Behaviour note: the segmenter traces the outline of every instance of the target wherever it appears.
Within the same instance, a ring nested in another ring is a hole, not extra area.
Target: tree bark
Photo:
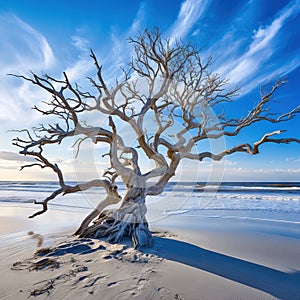
[[[113,210],[99,212],[97,221],[96,219],[93,224],[83,229],[81,228],[76,232],[81,237],[92,237],[94,238],[107,237],[108,241],[114,243],[118,243],[125,237],[131,237],[132,239],[134,248],[151,247],[152,235],[149,229],[146,217],[147,208],[145,202],[146,195],[145,194],[145,189],[134,187],[128,190],[120,207]],[[95,216],[92,211],[93,216]]]

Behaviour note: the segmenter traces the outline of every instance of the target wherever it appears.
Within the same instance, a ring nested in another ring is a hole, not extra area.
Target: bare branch
[[[292,138],[286,138],[272,139],[268,137],[275,135],[279,135],[285,131],[278,130],[270,133],[265,134],[259,141],[255,142],[252,147],[249,143],[241,144],[239,145],[224,151],[218,154],[214,154],[210,152],[203,152],[198,154],[188,153],[181,153],[181,157],[184,158],[192,159],[201,161],[205,158],[209,158],[213,160],[218,161],[222,159],[225,156],[238,152],[242,152],[254,155],[259,153],[259,146],[265,143],[266,143],[288,144],[293,142],[300,143],[300,139]]]
[[[43,209],[35,213],[28,218],[33,218],[44,213],[48,210],[48,202],[56,198],[57,196],[62,195],[79,192],[82,191],[89,189],[93,187],[104,187],[109,197],[108,196],[104,206],[104,207],[108,205],[113,204],[113,200],[116,204],[120,199],[120,197],[117,192],[116,187],[114,184],[107,180],[103,180],[97,179],[84,183],[78,184],[73,186],[67,185],[65,185],[56,190],[48,197],[45,200],[41,201],[34,201],[35,204],[41,204],[43,207]],[[116,203],[116,199],[119,199]]]

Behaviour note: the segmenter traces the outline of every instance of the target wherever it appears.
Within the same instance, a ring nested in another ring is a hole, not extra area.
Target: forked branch
[[[48,210],[48,202],[55,199],[57,196],[62,195],[62,196],[68,194],[79,192],[89,189],[93,187],[103,187],[106,191],[107,195],[105,205],[102,204],[103,208],[108,205],[113,204],[119,202],[121,198],[117,191],[117,189],[116,185],[111,182],[110,181],[105,179],[103,180],[97,179],[99,180],[94,180],[84,183],[71,186],[72,185],[64,185],[59,188],[52,193],[49,197],[42,201],[34,201],[35,204],[41,204],[43,208],[43,209],[35,213],[28,218],[32,218],[38,215],[40,215],[44,213]]]

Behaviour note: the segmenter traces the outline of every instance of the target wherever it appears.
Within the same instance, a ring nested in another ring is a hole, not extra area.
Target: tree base
[[[98,238],[103,237],[107,237],[107,240],[112,243],[118,243],[125,237],[130,237],[132,240],[134,248],[138,249],[142,247],[151,247],[152,241],[152,235],[148,227],[148,223],[145,217],[146,208],[144,203],[128,203],[115,210],[105,211],[100,214],[98,219],[91,225],[74,233],[81,237]]]

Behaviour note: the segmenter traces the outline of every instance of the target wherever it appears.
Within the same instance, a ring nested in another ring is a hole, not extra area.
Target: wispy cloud
[[[26,73],[29,69],[38,72],[45,71],[52,69],[56,66],[56,59],[50,45],[45,37],[39,32],[19,18],[13,15],[0,16],[0,32],[5,33],[1,36],[0,59],[1,70],[0,77],[0,101],[1,111],[0,109],[1,130],[7,124],[6,120],[15,120],[14,128],[23,127],[25,123],[33,117],[30,112],[30,108],[37,100],[43,99],[44,95],[42,92],[34,88],[30,83],[16,79],[6,75],[7,73],[22,74]],[[22,113],[26,113],[28,118],[25,120],[19,117]],[[12,128],[4,128],[5,131]]]
[[[65,71],[68,76],[70,81],[77,82],[81,81],[86,78],[86,77],[91,75],[91,71],[93,70],[93,63],[90,57],[90,50],[91,48],[90,41],[80,35],[75,35],[71,36],[72,44],[75,47],[76,53],[75,59],[71,62],[69,64],[66,69],[61,71]],[[79,83],[82,85],[82,82]]]
[[[15,21],[20,27],[23,31],[28,33],[30,38],[29,40],[26,40],[26,41],[30,47],[34,52],[38,51],[42,54],[43,58],[43,64],[45,68],[47,68],[52,67],[55,63],[55,58],[52,50],[46,38],[39,32],[19,18],[15,16],[14,17]],[[35,39],[37,42],[34,47],[32,44],[32,40],[31,39]]]
[[[85,53],[89,51],[90,46],[88,45],[90,44],[88,40],[80,36],[75,35],[73,36],[72,37],[72,43],[75,47],[77,49],[81,52]]]
[[[298,162],[296,163],[300,162],[300,158],[291,157],[287,157],[285,160],[288,162],[293,162],[291,163]]]
[[[218,61],[224,61],[223,62],[216,71],[221,74],[227,74],[227,77],[232,84],[243,84],[243,88],[241,92],[245,94],[250,91],[262,82],[271,79],[275,72],[279,76],[287,73],[298,67],[300,64],[300,57],[294,59],[292,63],[287,61],[286,58],[281,62],[282,67],[278,69],[278,64],[269,64],[268,67],[264,65],[270,61],[277,50],[276,45],[278,35],[288,20],[299,14],[300,10],[300,1],[293,1],[282,9],[279,15],[275,16],[273,20],[270,24],[260,27],[255,30],[248,46],[244,52],[237,53],[238,48],[240,45],[239,40],[232,44],[229,42],[237,38],[234,34],[230,35],[230,33],[227,34],[227,47],[218,52]],[[236,54],[228,59],[225,54],[227,53],[230,48]]]
[[[121,74],[120,66],[127,64],[133,54],[133,50],[128,42],[128,38],[136,35],[140,31],[144,30],[143,25],[145,20],[146,8],[145,4],[141,3],[137,12],[130,26],[126,29],[119,33],[117,27],[112,27],[110,37],[112,45],[109,55],[103,62],[106,68],[104,70],[107,80],[114,83],[115,79]],[[109,74],[115,74],[114,78],[109,77]]]
[[[177,18],[170,30],[170,35],[169,33],[171,43],[178,39],[184,39],[189,32],[195,24],[204,13],[208,7],[210,2],[209,0],[185,0],[182,4]]]
[[[145,19],[145,15],[146,7],[144,3],[142,2],[140,5],[139,9],[134,19],[133,20],[129,29],[127,32],[129,35],[134,34],[135,34],[140,30],[143,25],[144,19]]]
[[[90,58],[89,55],[85,55],[87,56],[82,57],[73,63],[71,66],[67,67],[65,71],[68,76],[69,80],[75,82],[81,81],[86,79],[87,76],[90,75],[90,74],[93,69],[93,63]]]
[[[3,16],[0,16],[0,32],[6,32],[1,37],[2,41],[1,42],[2,45],[0,50],[2,70],[9,71],[21,70],[24,71],[29,69],[32,70],[38,69],[39,71],[46,69],[53,68],[56,64],[56,60],[51,47],[46,38],[39,32],[21,19],[14,15],[7,15]]]
[[[234,168],[227,167],[224,173],[223,181],[266,181],[266,179],[269,181],[294,181],[300,179],[300,168],[280,168],[272,169],[268,168],[260,169],[253,169],[242,166],[239,168],[232,167]]]
[[[8,151],[0,151],[0,160],[18,162],[35,162],[35,160],[34,158],[20,155],[14,152]]]
[[[90,76],[93,69],[93,63],[90,57],[90,49],[92,48],[89,40],[85,38],[80,35],[74,35],[70,38],[72,39],[72,44],[75,48],[77,52],[77,56],[76,56],[74,61],[69,64],[65,71],[71,81],[76,82],[82,81],[84,79],[88,76]]]
[[[117,71],[120,65],[124,65],[132,55],[132,50],[128,44],[127,38],[136,34],[140,31],[144,29],[143,26],[146,13],[146,7],[144,3],[142,3],[139,8],[138,12],[133,20],[131,25],[128,29],[123,31],[122,34],[118,34],[117,29],[113,28],[111,35],[111,39],[113,43],[113,47],[111,49],[111,57],[104,62],[105,64],[110,66],[107,73],[111,73],[112,69],[115,73]],[[169,38],[170,36],[171,43],[178,39],[184,39],[187,35],[192,29],[195,24],[208,8],[210,0],[185,0],[182,4],[179,12],[177,18],[166,33]]]

